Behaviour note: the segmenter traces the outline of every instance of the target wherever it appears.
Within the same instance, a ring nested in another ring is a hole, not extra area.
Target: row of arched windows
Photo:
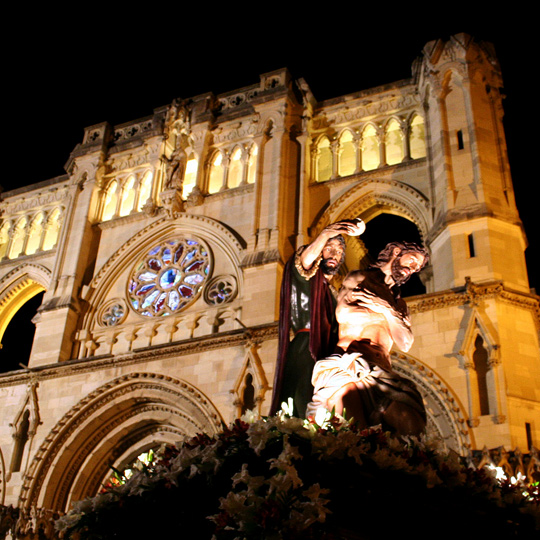
[[[415,114],[408,122],[392,118],[382,128],[370,123],[359,130],[346,129],[337,137],[331,140],[328,136],[322,135],[314,146],[313,159],[313,167],[316,181],[321,182],[358,173],[375,169],[382,166],[400,163],[409,159],[417,159],[426,156],[423,118]],[[236,145],[211,152],[202,175],[199,170],[200,162],[197,156],[192,153],[187,160],[182,185],[182,197],[185,201],[197,185],[202,193],[213,194],[238,187],[255,183],[259,149],[256,143]],[[154,174],[149,170],[112,178],[104,191],[101,209],[101,220],[106,221],[141,211],[147,202],[152,200]]]
[[[0,228],[0,260],[6,258],[11,260],[23,255],[30,255],[40,252],[49,250],[55,247],[57,243],[62,219],[62,209],[57,207],[46,211],[40,211],[36,214],[31,216],[22,216],[17,219],[9,220],[4,221]]]
[[[255,183],[258,147],[255,143],[250,146],[238,146],[230,151],[226,150],[216,151],[212,156],[207,177],[207,193],[211,194],[249,184]]]
[[[108,184],[103,197],[101,216],[102,221],[110,220],[116,217],[126,216],[133,212],[140,212],[146,203],[152,198],[153,174],[151,170],[147,170],[142,172],[130,174],[124,177],[117,177],[112,179]]]
[[[204,185],[198,187],[203,193],[212,194],[246,185],[255,183],[258,151],[258,145],[254,143],[250,145],[237,145],[232,148],[216,150],[212,152],[206,166],[205,173],[199,181]],[[147,202],[152,201],[154,174],[149,170],[116,177],[110,180],[103,194],[100,214],[102,222],[141,211]],[[187,161],[182,186],[182,198],[186,200],[198,182],[199,172],[199,159],[192,153]]]
[[[357,130],[345,129],[339,136],[332,139],[325,135],[320,137],[314,147],[312,159],[315,182],[323,182],[338,177],[344,177],[364,171],[370,171],[386,165],[395,165],[411,159],[418,159],[426,156],[424,125],[422,117],[415,114],[408,122],[392,118],[382,127],[370,123]]]

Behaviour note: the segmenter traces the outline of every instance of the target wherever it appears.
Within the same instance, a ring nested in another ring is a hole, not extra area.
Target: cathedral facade
[[[416,342],[407,354],[396,350],[391,356],[396,371],[416,382],[427,406],[429,432],[463,456],[484,448],[529,449],[540,441],[540,400],[539,299],[529,288],[524,253],[527,243],[515,202],[503,128],[502,77],[492,47],[461,33],[448,41],[429,42],[412,68],[412,78],[318,103],[304,80],[295,80],[286,69],[263,74],[254,85],[218,95],[203,94],[158,108],[148,117],[117,126],[105,123],[88,127],[69,159],[64,176],[2,194],[0,205],[0,339],[16,331],[12,321],[28,302],[39,297],[32,348],[28,357],[0,357],[0,505],[17,507],[33,532],[46,514],[67,512],[73,502],[96,494],[114,467],[122,471],[143,453],[202,431],[213,434],[249,409],[266,416],[270,405],[277,350],[277,325],[282,267],[297,247],[309,243],[324,226],[339,219],[361,217],[370,229],[381,228],[387,241],[402,240],[400,227],[383,228],[388,215],[413,228],[432,256],[421,275],[423,291],[407,298]],[[345,269],[357,269],[368,248],[362,237],[347,239]]]

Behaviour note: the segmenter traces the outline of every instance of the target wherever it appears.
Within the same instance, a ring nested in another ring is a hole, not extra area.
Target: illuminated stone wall
[[[304,81],[295,81],[285,69],[263,75],[252,86],[220,95],[203,95],[154,110],[148,118],[118,126],[104,124],[88,127],[66,166],[66,175],[37,185],[2,194],[0,233],[0,332],[11,331],[10,319],[32,295],[46,291],[34,320],[36,328],[31,356],[14,363],[17,369],[0,373],[0,504],[65,511],[71,501],[95,494],[109,473],[109,465],[126,466],[143,451],[203,430],[214,432],[249,408],[268,413],[276,354],[279,291],[284,263],[297,247],[310,241],[324,225],[341,218],[362,217],[367,223],[386,213],[414,223],[433,256],[422,277],[427,293],[409,299],[416,341],[409,354],[393,353],[395,369],[416,381],[427,404],[430,432],[464,455],[487,446],[526,449],[540,440],[540,385],[538,335],[539,298],[529,292],[523,252],[526,244],[515,204],[502,127],[501,78],[490,51],[463,35],[426,46],[422,61],[414,64],[411,79],[318,103]],[[346,266],[353,270],[367,250],[360,237],[348,241]],[[388,242],[400,232],[388,231]]]

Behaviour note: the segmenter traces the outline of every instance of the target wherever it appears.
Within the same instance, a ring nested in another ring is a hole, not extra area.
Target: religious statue
[[[344,260],[345,244],[343,234],[354,236],[361,234],[365,229],[363,221],[358,219],[340,221],[326,226],[311,244],[301,247],[285,265],[281,291],[278,357],[275,375],[271,408],[271,415],[281,409],[281,403],[293,398],[294,416],[303,417],[313,394],[313,387],[311,383],[312,370],[315,362],[333,352],[337,339],[337,326],[335,321],[336,293],[330,282],[333,276],[337,274]]]
[[[419,272],[428,262],[428,252],[422,247],[414,243],[394,242],[387,245],[373,265],[364,271],[353,271],[345,278],[338,296],[336,314],[339,330],[338,342],[334,354],[318,360],[313,371],[314,396],[307,408],[307,415],[314,418],[320,408],[354,419],[361,428],[380,424],[399,435],[418,435],[425,429],[426,415],[421,396],[413,382],[400,376],[391,369],[390,351],[393,345],[406,352],[412,347],[413,339],[408,309],[404,300],[400,297],[399,286],[407,281],[413,273]]]

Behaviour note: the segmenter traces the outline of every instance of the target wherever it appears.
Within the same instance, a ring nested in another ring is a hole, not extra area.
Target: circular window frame
[[[126,319],[129,312],[128,303],[121,298],[114,298],[109,301],[100,308],[97,314],[97,321],[98,325],[102,328],[110,328],[122,324]],[[111,311],[115,306],[119,306],[123,311],[122,315],[115,314],[116,320],[111,324],[107,324],[104,319],[107,313]]]
[[[203,290],[212,277],[213,269],[213,258],[212,253],[207,243],[197,237],[189,235],[171,237],[147,249],[144,254],[132,268],[126,286],[127,304],[132,311],[144,319],[165,317],[178,314],[194,304],[201,296]]]

